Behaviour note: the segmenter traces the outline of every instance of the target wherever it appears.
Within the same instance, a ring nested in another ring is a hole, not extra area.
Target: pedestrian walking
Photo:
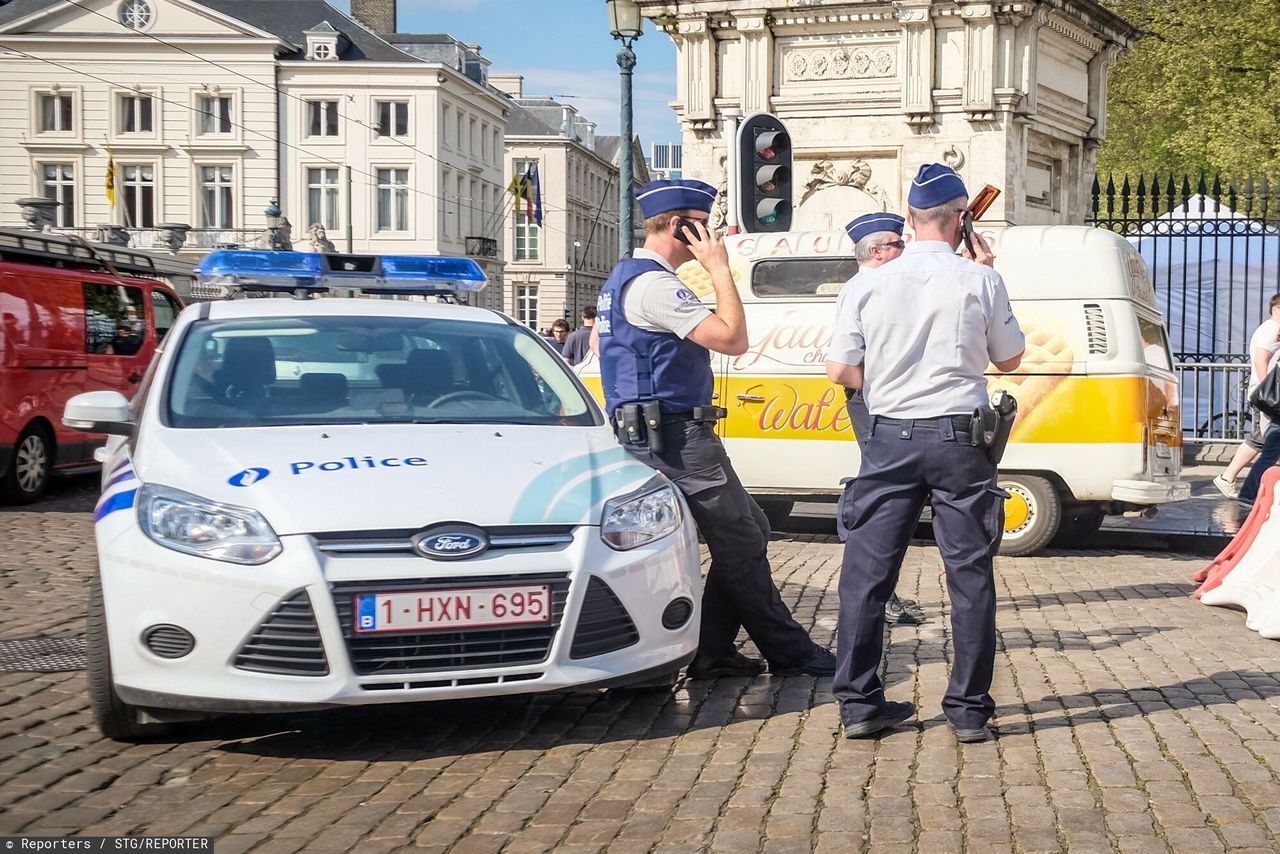
[[[1252,334],[1249,345],[1250,369],[1246,399],[1266,376],[1271,359],[1280,349],[1280,292],[1269,300],[1269,318],[1261,323]],[[1238,493],[1234,484],[1241,471],[1258,457],[1265,441],[1264,416],[1253,408],[1250,433],[1238,448],[1225,470],[1213,479],[1214,486],[1227,498],[1245,497],[1242,488]]]
[[[570,365],[576,365],[583,361],[590,350],[591,331],[594,326],[597,310],[594,305],[587,305],[582,307],[580,313],[582,324],[579,328],[569,333],[565,341],[564,348],[562,355]]]
[[[775,675],[831,675],[836,667],[832,652],[815,644],[790,613],[772,579],[767,553],[770,528],[764,513],[744,489],[714,429],[725,410],[711,405],[714,383],[709,351],[738,356],[749,348],[745,314],[730,271],[725,245],[706,224],[717,190],[698,180],[664,180],[647,183],[637,194],[646,234],[644,245],[618,263],[601,291],[592,345],[599,354],[607,413],[628,453],[668,476],[683,494],[712,556],[704,585],[699,650],[688,670],[689,677],[754,676],[764,671],[765,663],[742,655],[734,646],[740,627],[745,629]],[[675,274],[676,267],[696,257],[711,278],[717,299],[714,311],[706,307]]]
[[[996,483],[996,468],[984,449],[971,442],[974,412],[988,406],[985,372],[988,362],[1007,372],[1019,365],[1026,344],[1000,275],[991,268],[954,254],[962,239],[967,192],[958,174],[943,164],[925,164],[911,184],[907,222],[916,238],[896,261],[858,275],[848,301],[853,323],[849,367],[832,378],[847,388],[862,388],[872,420],[860,470],[852,489],[848,538],[841,567],[836,679],[832,682],[846,738],[868,736],[899,724],[916,712],[913,703],[888,701],[878,672],[883,650],[884,605],[896,584],[899,567],[926,499],[932,503],[934,531],[946,570],[954,659],[942,711],[961,742],[986,740],[995,704],[990,695],[996,639],[993,561],[1003,530],[1003,497]]]

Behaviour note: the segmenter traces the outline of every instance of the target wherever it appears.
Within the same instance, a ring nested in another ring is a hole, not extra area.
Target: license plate
[[[360,633],[467,628],[549,622],[551,609],[550,589],[547,585],[446,589],[386,593],[358,594],[355,598],[355,630]]]

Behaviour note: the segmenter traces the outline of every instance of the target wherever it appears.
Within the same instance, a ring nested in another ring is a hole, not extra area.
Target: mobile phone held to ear
[[[966,209],[962,214],[961,220],[962,224],[962,238],[970,258],[977,258],[973,241],[974,231],[973,225],[974,217],[970,209]]]
[[[675,217],[675,238],[686,245],[690,245],[691,241],[685,232],[686,226],[690,231],[694,231],[694,226],[688,221],[681,217]]]

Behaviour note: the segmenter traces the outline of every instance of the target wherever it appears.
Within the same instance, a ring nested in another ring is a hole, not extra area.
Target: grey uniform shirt
[[[861,271],[851,280],[846,311],[838,317],[833,341],[842,333],[848,334],[848,346],[842,357],[833,360],[863,366],[865,399],[871,414],[893,418],[924,418],[967,413],[988,402],[985,369],[990,362],[1009,360],[1023,351],[1026,343],[1000,275],[993,269],[955,255],[951,247],[940,241],[915,241],[892,263]]]
[[[647,272],[636,277],[626,289],[623,298],[623,307],[628,321],[634,326],[650,332],[671,332],[683,339],[712,313],[676,274],[671,265],[658,253],[642,248],[633,250],[633,258],[657,261],[664,270]]]

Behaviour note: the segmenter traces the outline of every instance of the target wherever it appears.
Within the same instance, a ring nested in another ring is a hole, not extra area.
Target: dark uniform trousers
[[[982,449],[970,445],[966,416],[955,418],[900,420],[875,417],[867,441],[863,443],[861,468],[844,511],[848,533],[839,585],[840,606],[836,672],[832,687],[844,722],[849,725],[876,717],[886,699],[878,671],[882,660],[885,605],[897,584],[900,565],[926,499],[932,502],[934,535],[944,562],[951,608],[953,659],[951,677],[943,702],[944,714],[958,728],[981,728],[995,711],[990,693],[996,641],[993,560],[1003,528],[1004,502],[996,486],[996,470]]]
[[[676,421],[662,425],[664,449],[659,455],[642,446],[623,445],[637,459],[658,470],[671,479],[683,493],[712,558],[704,587],[698,657],[717,659],[733,654],[738,630],[743,627],[772,666],[791,666],[809,659],[814,648],[806,631],[797,623],[782,600],[770,573],[767,550],[771,530],[765,515],[740,482],[711,423]]]

